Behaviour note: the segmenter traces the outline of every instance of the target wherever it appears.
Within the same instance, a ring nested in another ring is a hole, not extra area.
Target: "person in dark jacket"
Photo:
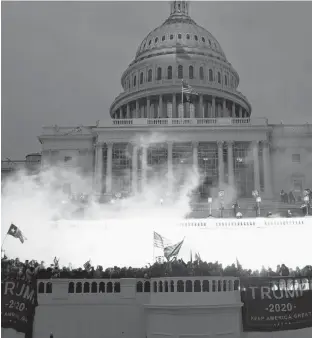
[[[289,203],[294,204],[295,204],[295,197],[292,191],[290,191],[288,196],[289,200]]]

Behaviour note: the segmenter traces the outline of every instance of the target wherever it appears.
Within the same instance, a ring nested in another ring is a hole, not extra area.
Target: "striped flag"
[[[194,89],[193,87],[189,85],[186,81],[182,80],[182,94],[188,94],[195,95],[199,95]]]
[[[170,241],[164,237],[162,236],[158,233],[154,231],[154,247],[164,249],[165,246],[170,245]]]
[[[26,241],[27,239],[23,234],[21,230],[16,226],[13,224],[11,224],[9,229],[7,233],[7,234],[19,239],[21,243],[24,243],[25,239]]]
[[[164,250],[164,255],[168,261],[172,258],[177,257],[182,246],[184,241],[184,238],[182,241],[174,245],[165,247]]]
[[[91,267],[91,260],[88,260],[83,266],[86,271],[89,271]]]

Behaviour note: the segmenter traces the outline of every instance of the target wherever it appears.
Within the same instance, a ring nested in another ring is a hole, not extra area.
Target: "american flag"
[[[169,246],[171,242],[167,239],[156,232],[154,230],[154,247],[164,249],[164,247]]]
[[[188,84],[188,83],[183,80],[182,81],[182,94],[186,94],[199,95],[194,89],[193,87]]]

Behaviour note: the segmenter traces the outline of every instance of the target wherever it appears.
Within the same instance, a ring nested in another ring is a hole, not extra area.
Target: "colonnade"
[[[107,194],[112,193],[112,168],[113,142],[96,143],[94,181],[95,189],[98,194],[102,194],[103,190],[103,181],[105,178],[105,189]],[[225,144],[227,147],[227,168],[228,178],[227,183],[234,188],[235,182],[233,151],[234,141],[217,141],[218,157],[218,170],[219,186],[220,190],[225,184],[225,167],[223,150]],[[146,184],[147,162],[147,154],[148,147],[139,145],[134,143],[132,146],[131,162],[132,160],[132,178],[131,182],[133,194],[138,190],[138,152],[140,146],[142,149],[142,161],[141,176],[142,188]],[[269,198],[272,197],[272,188],[270,164],[270,158],[269,145],[267,141],[261,141],[262,145],[262,156],[264,196]],[[259,140],[251,142],[252,148],[252,152],[254,184],[254,189],[260,190],[260,171],[259,148]],[[168,157],[167,155],[168,191],[172,190],[173,186],[173,163],[172,159],[173,141],[168,141],[167,144]],[[198,165],[198,148],[199,142],[193,142],[192,147],[193,169],[197,171]],[[107,155],[106,168],[103,167],[104,163],[103,158],[103,148],[106,143]],[[103,177],[104,169],[107,174]]]
[[[248,111],[234,101],[219,97],[200,94],[192,97],[192,105],[184,100],[182,110],[182,94],[173,93],[173,94],[162,94],[145,97],[124,104],[114,111],[113,115],[115,119],[149,118],[210,118],[227,117],[240,118],[249,117]]]

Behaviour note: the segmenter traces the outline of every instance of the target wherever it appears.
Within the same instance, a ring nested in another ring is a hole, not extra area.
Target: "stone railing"
[[[191,219],[180,222],[179,225],[183,227],[211,228],[224,228],[247,227],[252,227],[257,228],[261,227],[284,226],[307,226],[312,225],[312,217],[300,217],[296,218],[261,218],[239,219],[229,219],[217,218],[195,219]]]
[[[216,277],[171,277],[152,279],[152,293],[161,293],[188,292],[229,292],[238,291],[240,288],[239,278],[233,277],[221,277]]]
[[[233,126],[231,125],[240,126],[266,126],[268,123],[267,119],[263,118],[161,118],[157,119],[141,118],[136,118],[132,119],[117,119],[111,120],[109,124],[105,126],[110,127],[111,125],[126,126],[181,126],[187,126],[185,125],[194,126]]]
[[[146,279],[131,279],[134,283],[136,293],[159,293],[204,292],[231,292],[239,290],[239,278],[233,277],[223,277],[219,276],[217,277],[170,277]],[[55,293],[60,285],[62,285],[62,291],[68,294],[99,294],[104,293],[109,294],[120,293],[122,288],[122,281],[127,279],[70,279],[55,278],[48,280],[38,280],[38,294],[51,294]]]

